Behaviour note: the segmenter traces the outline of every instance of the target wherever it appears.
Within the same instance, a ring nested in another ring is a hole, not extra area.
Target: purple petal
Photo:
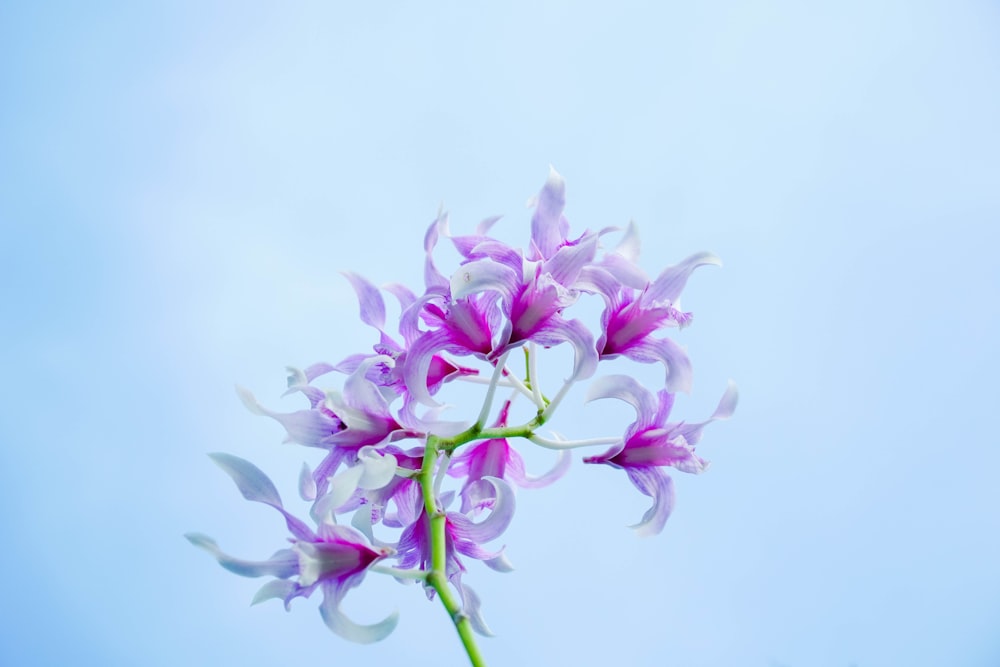
[[[645,297],[653,302],[664,302],[675,303],[680,295],[690,275],[698,266],[711,265],[721,266],[721,260],[713,254],[706,252],[701,252],[690,256],[678,264],[665,269],[650,286]]]
[[[381,331],[385,325],[385,305],[378,288],[361,276],[352,272],[345,271],[341,272],[350,282],[358,297],[360,308],[360,317],[363,322]]]
[[[308,464],[303,463],[299,477],[299,490],[300,496],[303,500],[312,501],[316,499],[317,493],[317,486]]]
[[[490,515],[481,522],[475,523],[461,515],[450,515],[449,519],[453,525],[456,539],[468,540],[478,545],[495,539],[504,532],[511,522],[515,509],[515,501],[512,489],[505,481],[494,477],[486,477],[482,479],[493,485],[495,492],[495,501]]]
[[[690,424],[681,424],[674,432],[682,436],[689,444],[694,445],[700,441],[704,427],[711,422],[730,418],[734,412],[738,401],[738,390],[735,383],[731,379],[714,413],[705,422]]]
[[[340,430],[341,425],[339,420],[317,409],[302,410],[290,413],[278,413],[265,408],[259,404],[251,392],[241,387],[237,387],[237,392],[246,408],[255,414],[270,417],[277,421],[285,428],[287,435],[286,440],[307,446],[325,448],[329,446],[328,438]],[[290,391],[300,391],[306,394],[313,401],[312,391],[315,389],[304,385],[293,387]]]
[[[476,234],[480,236],[485,236],[496,222],[500,220],[502,216],[492,216],[481,221],[476,228]]]
[[[636,380],[630,376],[620,375],[611,375],[596,379],[589,385],[585,400],[589,402],[597,399],[614,398],[628,403],[635,409],[637,416],[637,426],[642,429],[652,425],[659,405],[654,395]]]
[[[223,453],[213,453],[208,456],[218,465],[233,479],[244,498],[251,501],[263,503],[274,507],[283,508],[279,493],[269,478],[258,468],[248,461],[235,456]]]
[[[565,224],[562,215],[565,204],[565,180],[551,166],[548,179],[538,195],[534,213],[531,222],[531,244],[538,254],[538,258],[548,258],[554,254],[566,236]]]
[[[555,281],[566,287],[570,287],[577,278],[583,268],[593,260],[596,253],[598,238],[597,234],[590,234],[577,243],[560,247],[550,259],[544,263],[543,270],[551,275]]]
[[[583,268],[580,273],[574,286],[578,290],[599,295],[604,299],[608,310],[617,311],[622,306],[621,287],[620,281],[605,268],[590,265]]]
[[[363,644],[374,643],[386,638],[395,629],[399,617],[398,612],[394,612],[378,623],[367,625],[362,625],[353,621],[340,611],[339,606],[343,593],[332,584],[326,584],[324,588],[324,598],[319,608],[322,617],[326,625],[336,634],[352,642]]]
[[[490,637],[494,636],[494,634],[487,625],[481,613],[481,602],[479,597],[470,587],[463,585],[460,589],[462,595],[463,605],[463,612],[468,616],[471,625],[474,631],[483,636]]]
[[[568,381],[577,381],[586,379],[592,376],[596,371],[599,360],[591,333],[583,323],[576,319],[567,321],[555,314],[547,322],[544,327],[532,335],[530,339],[545,346],[552,346],[565,341],[570,343],[574,349],[574,371]]]
[[[443,292],[447,290],[448,281],[435,266],[432,254],[439,236],[439,230],[447,228],[447,214],[441,211],[435,221],[431,223],[425,235],[424,247],[426,252],[424,275],[425,283],[428,291]]]
[[[500,293],[506,302],[510,302],[520,287],[521,277],[508,266],[488,259],[481,259],[462,265],[453,275],[450,282],[452,298],[457,300],[468,295],[473,294],[486,290],[494,290]]]
[[[238,457],[223,453],[213,453],[208,455],[218,465],[233,479],[242,495],[248,500],[265,504],[277,510],[285,517],[287,527],[297,538],[305,540],[315,539],[315,534],[300,520],[288,513],[283,507],[279,494],[270,479],[252,463]]]
[[[674,393],[681,391],[689,393],[691,389],[693,378],[693,372],[689,358],[683,348],[669,338],[659,339],[648,337],[628,348],[622,354],[629,358],[642,363],[663,363],[666,374],[666,387],[669,392]]]
[[[235,558],[222,552],[215,541],[201,533],[189,533],[184,536],[192,544],[207,551],[213,555],[222,567],[238,575],[247,577],[274,576],[283,580],[298,573],[298,557],[291,549],[280,550],[274,554],[267,561],[249,561]]]
[[[394,296],[395,296],[400,305],[401,310],[404,310],[414,303],[417,297],[408,287],[398,283],[390,283],[383,286],[383,289]]]
[[[513,460],[508,469],[509,475],[514,482],[520,487],[533,489],[545,487],[561,478],[568,470],[571,464],[572,458],[569,452],[565,450],[558,451],[558,457],[556,462],[550,470],[538,476],[531,476],[524,473],[522,460],[519,471]]]
[[[641,536],[648,536],[660,533],[671,513],[675,502],[675,494],[673,480],[661,468],[653,467],[635,467],[626,469],[627,474],[635,486],[644,494],[653,498],[653,505],[647,510],[639,523],[632,526]]]
[[[403,378],[408,392],[413,399],[427,406],[436,407],[440,405],[431,395],[427,385],[427,378],[433,356],[451,342],[450,332],[445,328],[424,333],[414,341],[407,353],[406,362],[403,369]]]

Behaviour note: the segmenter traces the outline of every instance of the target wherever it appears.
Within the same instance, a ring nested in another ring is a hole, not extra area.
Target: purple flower
[[[446,576],[458,586],[461,574],[465,569],[458,557],[458,553],[481,561],[494,569],[505,571],[510,569],[501,552],[488,552],[482,545],[499,537],[506,529],[512,520],[515,509],[515,501],[512,489],[504,480],[488,477],[483,480],[493,486],[494,502],[490,514],[481,522],[474,522],[461,512],[446,512]],[[430,524],[425,510],[421,511],[416,521],[407,527],[400,536],[398,548],[399,567],[403,569],[417,567],[424,570],[430,570]]]
[[[391,387],[399,394],[405,393],[405,383],[402,370],[407,364],[408,350],[419,337],[420,332],[415,326],[400,326],[404,341],[401,345],[385,331],[385,305],[378,288],[359,275],[349,272],[344,272],[345,277],[350,281],[359,299],[361,320],[378,330],[380,334],[380,342],[374,347],[375,355],[358,354],[349,356],[336,366],[327,366],[326,370],[334,370],[352,374],[363,361],[377,355],[389,356],[395,364],[372,364],[367,374],[368,379],[380,386]],[[431,354],[427,363],[426,384],[428,393],[433,394],[446,382],[465,376],[478,374],[478,370],[458,365],[438,354]],[[391,285],[386,288],[396,296],[404,312],[417,300],[414,294],[401,285]]]
[[[466,478],[459,492],[462,501],[460,513],[467,514],[476,510],[492,507],[496,499],[496,487],[487,478],[496,478],[511,482],[522,488],[539,488],[549,485],[563,476],[569,467],[571,459],[566,451],[561,452],[556,464],[551,470],[538,477],[527,475],[522,457],[506,438],[485,440],[464,446],[461,452],[452,458],[447,472],[451,477]],[[507,400],[494,427],[506,427],[506,419],[511,404]]]
[[[720,265],[718,258],[708,253],[698,253],[663,271],[657,279],[639,291],[623,285],[620,276],[624,272],[619,261],[607,267],[588,266],[581,280],[587,290],[597,293],[605,300],[606,306],[601,319],[602,332],[597,342],[597,351],[601,359],[611,359],[621,355],[642,363],[662,363],[665,369],[667,389],[672,392],[691,390],[692,372],[690,361],[682,348],[670,338],[657,338],[652,335],[662,328],[673,327],[682,328],[689,325],[692,315],[679,310],[679,296],[693,270],[702,265]]]
[[[357,531],[341,526],[321,524],[316,532],[284,509],[279,494],[270,479],[254,465],[235,456],[218,453],[210,456],[233,480],[246,499],[271,506],[282,514],[292,535],[292,548],[280,550],[265,561],[245,561],[225,554],[210,537],[195,533],[185,535],[191,543],[210,552],[223,567],[239,575],[249,577],[272,576],[277,578],[264,585],[253,600],[254,604],[270,598],[283,599],[287,610],[292,599],[299,597],[309,597],[318,587],[324,596],[319,609],[323,620],[333,632],[355,642],[368,643],[384,639],[394,628],[398,619],[396,612],[374,625],[359,625],[344,615],[339,608],[347,591],[360,584],[368,568],[393,553],[389,548],[371,548]]]
[[[401,417],[406,424],[401,424],[391,410],[388,402],[379,389],[366,375],[371,366],[378,364],[393,364],[392,358],[384,356],[373,356],[362,361],[345,381],[343,391],[324,391],[305,383],[309,381],[309,375],[293,369],[286,394],[297,392],[307,396],[312,408],[291,413],[279,413],[263,408],[249,391],[238,387],[238,392],[246,407],[256,414],[272,417],[284,426],[288,434],[286,440],[309,446],[330,449],[336,447],[355,449],[415,435],[410,429],[418,427],[417,423]]]
[[[694,450],[706,425],[713,421],[729,418],[734,412],[738,398],[736,387],[731,382],[711,417],[702,423],[667,423],[675,396],[663,389],[655,395],[629,376],[615,375],[597,379],[588,390],[588,401],[603,398],[616,398],[631,404],[636,411],[637,419],[627,429],[621,443],[601,455],[583,458],[585,463],[602,463],[625,470],[633,484],[644,494],[653,498],[653,505],[634,528],[644,535],[660,533],[672,510],[674,499],[673,480],[664,472],[664,467],[673,467],[683,472],[700,473],[707,469],[708,463],[696,455]]]

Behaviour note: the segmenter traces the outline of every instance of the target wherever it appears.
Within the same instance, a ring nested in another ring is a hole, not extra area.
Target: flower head
[[[637,419],[627,429],[621,442],[599,456],[584,457],[584,463],[605,464],[625,470],[633,484],[644,494],[653,497],[654,504],[645,514],[641,522],[633,527],[645,535],[661,532],[673,508],[674,498],[673,482],[663,469],[669,466],[688,473],[700,473],[707,469],[708,463],[695,454],[695,445],[699,442],[704,428],[710,422],[729,418],[735,410],[738,397],[735,385],[731,382],[714,413],[704,422],[689,424],[683,422],[667,423],[675,395],[663,390],[654,395],[630,376],[615,375],[598,379],[592,384],[588,393],[588,400],[603,398],[616,398],[631,404],[636,411]]]
[[[335,633],[356,642],[369,643],[382,639],[394,629],[398,619],[396,612],[374,625],[359,625],[344,615],[338,607],[349,589],[359,585],[369,567],[392,554],[392,549],[370,547],[358,531],[343,526],[320,524],[316,532],[285,510],[278,493],[270,479],[250,462],[227,454],[212,454],[212,458],[233,479],[244,498],[271,506],[282,514],[292,535],[291,548],[280,550],[264,561],[248,561],[235,558],[221,551],[213,539],[201,534],[192,533],[185,536],[191,543],[210,552],[224,568],[242,576],[252,577],[271,576],[276,578],[263,586],[253,600],[254,604],[270,598],[281,598],[287,607],[295,597],[308,597],[319,587],[323,595],[320,611],[325,623]]]

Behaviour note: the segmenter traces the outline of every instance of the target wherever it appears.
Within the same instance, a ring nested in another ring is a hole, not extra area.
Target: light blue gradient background
[[[374,342],[340,270],[357,270],[374,281],[421,284],[423,232],[443,200],[457,232],[501,212],[500,234],[523,243],[529,214],[523,207],[554,164],[568,180],[568,216],[576,230],[638,222],[649,272],[706,248],[726,264],[698,271],[683,298],[697,319],[680,337],[696,364],[695,392],[677,405],[681,417],[704,417],[732,376],[743,394],[735,420],[711,426],[699,450],[715,464],[699,479],[678,474],[678,507],[661,537],[639,540],[627,528],[648,505],[618,470],[578,465],[554,488],[519,493],[519,511],[505,541],[518,571],[502,576],[471,562],[468,575],[499,638],[482,642],[491,665],[868,666],[1000,665],[1000,442],[996,434],[1000,285],[1000,10],[994,2],[682,3],[478,3],[350,5],[10,3],[0,8],[0,357],[0,530],[0,665],[462,665],[464,658],[443,611],[415,589],[373,576],[347,598],[346,610],[366,622],[399,608],[398,631],[382,645],[355,647],[326,631],[312,601],[247,606],[259,583],[230,575],[180,537],[185,531],[206,531],[232,553],[261,558],[282,545],[284,526],[269,508],[248,504],[204,453],[221,449],[258,462],[291,499],[298,467],[312,453],[280,444],[281,428],[244,411],[232,389],[237,381],[277,408],[286,366],[337,360]],[[583,410],[575,399],[552,427],[575,436],[602,435],[599,411],[618,429],[630,418],[624,405]],[[552,458],[531,457],[536,472]]]

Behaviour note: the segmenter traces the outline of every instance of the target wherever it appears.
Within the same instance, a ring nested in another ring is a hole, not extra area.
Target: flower
[[[351,272],[344,272],[359,298],[361,320],[379,331],[381,341],[374,347],[375,355],[354,354],[348,357],[336,366],[327,366],[328,369],[352,374],[363,361],[377,355],[389,356],[396,363],[392,364],[379,363],[371,366],[366,377],[379,386],[390,387],[398,394],[404,394],[406,387],[402,372],[406,365],[408,349],[419,336],[420,332],[415,326],[401,326],[400,331],[405,342],[401,345],[385,331],[385,305],[378,288],[361,276]],[[431,354],[427,363],[426,382],[428,394],[434,394],[444,383],[465,376],[478,374],[478,370],[458,365],[438,354]],[[396,284],[385,288],[396,296],[404,312],[416,301],[415,295],[404,286]]]
[[[472,511],[493,506],[496,499],[496,487],[486,479],[496,478],[511,482],[522,488],[541,488],[554,482],[564,475],[569,467],[571,459],[567,451],[560,452],[558,460],[551,470],[537,477],[526,474],[524,459],[506,438],[486,440],[469,445],[452,458],[448,470],[450,477],[466,478],[459,492],[462,501],[461,512],[467,514]],[[494,427],[505,427],[511,403],[508,399],[504,405]]]
[[[705,265],[721,265],[720,259],[709,253],[698,253],[665,270],[653,281],[640,290],[624,286],[622,279],[626,262],[617,252],[605,256],[619,258],[605,267],[588,266],[581,281],[587,290],[599,294],[605,301],[606,306],[601,319],[602,332],[597,342],[597,351],[601,359],[611,359],[622,355],[642,363],[662,363],[665,369],[667,389],[671,392],[690,391],[692,378],[691,363],[683,349],[670,338],[654,338],[653,333],[665,327],[683,328],[690,323],[692,315],[679,310],[679,296],[689,276],[697,267]]]
[[[343,614],[338,607],[349,589],[360,584],[367,570],[375,563],[391,555],[393,550],[386,548],[374,548],[368,545],[361,534],[351,528],[321,523],[316,532],[284,509],[279,494],[270,479],[253,464],[232,455],[217,453],[209,456],[233,479],[245,499],[271,506],[282,514],[292,535],[292,548],[280,550],[264,561],[248,561],[235,558],[221,551],[213,539],[201,534],[191,533],[184,536],[193,544],[211,553],[223,567],[239,575],[249,577],[272,576],[276,578],[264,585],[253,599],[254,604],[270,598],[283,599],[287,610],[291,600],[297,597],[308,597],[318,588],[322,591],[323,599],[320,605],[320,613],[327,626],[338,635],[358,643],[370,643],[384,639],[395,627],[399,616],[394,612],[377,624],[359,625]]]
[[[513,568],[503,553],[503,547],[497,552],[488,552],[481,545],[499,537],[506,529],[512,519],[515,508],[513,492],[509,485],[501,479],[486,477],[483,481],[493,487],[494,502],[490,514],[483,521],[476,523],[460,512],[445,512],[445,577],[458,591],[462,600],[462,613],[469,618],[473,629],[480,634],[487,636],[492,635],[481,614],[479,597],[473,590],[462,582],[461,578],[466,569],[458,554],[479,560],[495,571],[510,572]],[[431,523],[420,497],[416,500],[419,505],[419,513],[415,521],[403,530],[398,545],[399,569],[415,568],[429,572],[432,566],[431,541]],[[449,492],[438,506],[442,512],[441,505],[448,505]],[[428,587],[427,592],[429,598],[433,597],[434,591]]]
[[[584,458],[584,463],[605,464],[625,470],[633,484],[644,494],[653,498],[653,504],[639,523],[633,526],[642,536],[661,532],[672,510],[674,502],[674,489],[672,480],[662,468],[673,467],[683,472],[699,474],[708,468],[708,463],[695,454],[694,450],[701,437],[704,427],[713,421],[729,418],[734,412],[738,398],[736,386],[730,382],[715,411],[706,421],[692,424],[667,422],[675,396],[662,389],[655,396],[633,378],[619,374],[598,379],[590,386],[587,399],[616,398],[629,403],[636,410],[637,418],[627,429],[621,443],[612,447],[603,454]]]

